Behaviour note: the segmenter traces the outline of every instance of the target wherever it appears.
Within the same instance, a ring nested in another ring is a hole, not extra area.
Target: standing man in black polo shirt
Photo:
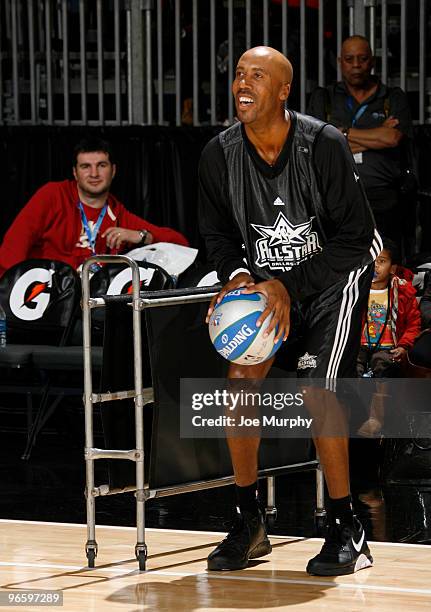
[[[402,231],[401,224],[399,202],[401,171],[401,142],[403,138],[412,136],[412,128],[411,117],[405,93],[399,87],[389,88],[371,73],[374,65],[374,60],[368,40],[362,36],[356,35],[346,39],[343,43],[339,60],[343,80],[326,88],[317,88],[311,96],[307,113],[334,125],[345,135],[353,155],[380,233],[400,244]]]
[[[362,311],[368,298],[373,261],[381,249],[380,237],[376,235],[372,215],[345,139],[337,129],[318,120],[284,109],[292,82],[292,66],[285,56],[270,47],[256,47],[245,52],[239,60],[232,88],[239,121],[210,141],[203,151],[200,164],[200,228],[205,239],[208,255],[224,285],[210,306],[207,317],[226,293],[237,288],[247,288],[248,293],[261,292],[267,297],[267,308],[259,318],[260,323],[272,312],[272,318],[267,332],[278,326],[276,341],[289,336],[291,311],[293,326],[302,326],[303,334],[296,374],[303,379],[324,379],[328,386],[318,393],[319,408],[329,418],[340,413],[336,394],[331,392],[336,378],[354,376],[362,326]],[[308,562],[307,571],[312,574],[331,575],[350,574],[373,563],[361,524],[354,515],[350,495],[347,431],[338,435],[325,435],[314,432],[314,441],[322,464],[329,493],[329,530],[321,552]],[[235,475],[237,500],[240,511],[237,522],[226,538],[208,557],[208,570],[236,570],[245,568],[249,560],[271,553],[271,548],[256,498],[259,436],[243,438],[230,435],[227,439]],[[250,365],[229,364],[229,385],[237,380],[260,381],[266,377],[275,357],[262,363]]]

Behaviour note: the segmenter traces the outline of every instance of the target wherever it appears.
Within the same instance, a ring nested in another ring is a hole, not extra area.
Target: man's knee
[[[244,365],[231,363],[229,367],[228,376],[231,385],[233,381],[237,380],[241,381],[248,380],[247,385],[257,388],[261,387],[262,382],[266,377],[275,358],[271,359],[259,364],[249,365]]]

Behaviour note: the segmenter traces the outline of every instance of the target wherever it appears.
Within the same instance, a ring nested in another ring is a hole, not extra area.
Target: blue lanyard
[[[358,108],[352,119],[352,123],[351,124],[353,128],[357,122],[362,116],[365,112],[368,106],[368,104],[364,104]],[[353,110],[353,100],[352,96],[349,96],[347,100],[347,105],[351,113]]]
[[[93,231],[91,231],[89,225],[83,206],[81,202],[79,202],[78,207],[80,210],[83,226],[90,244],[90,248],[94,256],[96,253],[95,248],[97,236],[101,225],[107,210],[107,204],[104,205],[94,226]]]

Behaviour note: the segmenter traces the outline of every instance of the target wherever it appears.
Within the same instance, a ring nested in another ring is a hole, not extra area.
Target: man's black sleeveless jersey
[[[300,300],[320,292],[347,275],[352,270],[370,263],[380,251],[379,240],[374,240],[374,222],[351,155],[344,138],[336,129],[313,118],[291,112],[291,125],[288,137],[275,165],[271,167],[260,157],[247,137],[244,127],[238,123],[223,132],[209,143],[202,154],[200,169],[200,225],[207,244],[209,257],[214,263],[221,279],[224,283],[236,269],[247,268],[255,278],[268,279],[278,277],[286,286],[293,298]]]

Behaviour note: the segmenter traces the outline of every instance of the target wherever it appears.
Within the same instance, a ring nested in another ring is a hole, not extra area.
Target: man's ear
[[[77,179],[77,177],[76,168],[77,167],[73,166],[72,171],[73,171],[73,175],[75,179],[76,181]]]
[[[288,99],[290,92],[290,87],[291,87],[290,83],[284,83],[281,88],[279,96],[280,100],[286,101]]]
[[[116,174],[116,164],[112,164],[112,168],[113,170],[112,174],[112,178],[114,178]]]

